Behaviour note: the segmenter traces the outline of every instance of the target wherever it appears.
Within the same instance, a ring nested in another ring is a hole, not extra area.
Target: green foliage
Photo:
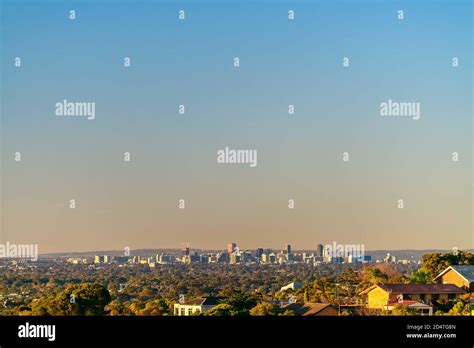
[[[131,308],[135,315],[144,316],[160,316],[170,314],[168,305],[164,299],[159,299],[147,302],[143,308],[137,303],[132,303]]]
[[[252,296],[249,295],[242,292],[236,292],[233,294],[223,302],[231,306],[232,310],[232,315],[248,315],[250,310],[257,304],[257,300]]]
[[[249,311],[250,315],[255,316],[273,316],[278,315],[282,312],[279,306],[267,302],[263,302],[258,304]]]
[[[407,307],[408,306],[400,306],[396,305],[390,312],[389,315],[400,316],[410,316],[417,315],[416,311]]]
[[[34,315],[77,315],[81,316],[92,315],[103,315],[105,306],[112,300],[107,289],[100,284],[92,283],[83,283],[81,284],[70,284],[66,286],[66,288],[55,296],[51,296],[43,298],[33,304],[32,313]]]
[[[383,284],[387,282],[388,278],[388,276],[379,269],[375,267],[368,267],[364,269],[363,274],[363,279],[362,283],[364,283],[368,285],[374,285]]]
[[[214,307],[208,311],[203,314],[206,316],[229,316],[234,315],[234,310],[232,306],[228,304],[223,303]]]
[[[447,315],[452,316],[470,316],[471,314],[471,307],[469,302],[462,301],[458,301],[449,311]]]
[[[433,284],[433,277],[432,277],[430,272],[421,269],[411,274],[411,278],[409,282],[411,284]]]
[[[38,300],[32,304],[32,309],[31,314],[35,316],[47,316],[52,314],[49,314],[54,312],[55,311],[51,308],[54,298],[50,297],[43,297]]]
[[[287,301],[289,298],[291,294],[292,290],[290,289],[291,290],[279,291],[275,294],[275,298],[280,301]]]
[[[309,302],[309,297],[308,290],[306,287],[304,290],[303,301],[303,303],[305,303]]]
[[[474,254],[469,252],[459,251],[456,253],[436,253],[424,254],[422,258],[422,268],[427,272],[434,278],[446,268],[452,265],[474,265]]]
[[[249,315],[252,308],[256,306],[258,300],[254,297],[239,291],[233,290],[235,291],[229,292],[230,296],[225,299],[221,301],[221,303],[205,313],[205,315],[211,316],[212,315],[225,315],[234,316]]]
[[[126,314],[125,307],[122,303],[116,300],[112,300],[105,308],[105,311],[108,315],[113,316],[121,315]]]
[[[368,288],[374,285],[378,285],[388,283],[389,279],[388,275],[383,272],[379,268],[375,267],[366,267],[361,271],[360,275],[362,279],[357,288],[359,292]],[[353,297],[358,298],[359,294],[357,294]]]

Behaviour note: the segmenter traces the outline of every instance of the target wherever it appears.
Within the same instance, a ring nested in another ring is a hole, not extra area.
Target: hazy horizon
[[[425,249],[365,249],[365,253],[381,252],[385,251],[398,252],[445,252],[453,251],[450,249],[438,249],[429,248]],[[38,256],[44,255],[67,254],[86,254],[90,253],[117,252],[119,253],[123,251],[119,249],[105,249],[101,250],[93,250],[71,251],[62,251],[56,252],[42,253],[40,250]],[[158,247],[156,248],[131,248],[130,251],[145,251],[149,250],[152,251],[157,250],[164,251],[166,250],[179,251],[183,249],[179,248],[162,248]],[[211,251],[224,251],[225,248],[216,249],[202,248],[195,248],[190,246],[190,250]],[[316,251],[316,249],[306,248],[301,249],[293,249],[293,252],[308,251]],[[284,250],[284,248],[272,247],[262,247],[264,250],[269,249],[273,251]],[[258,248],[242,248],[243,251],[249,250],[252,251],[256,250]],[[473,252],[474,249],[461,249],[460,247],[459,251],[464,251]]]

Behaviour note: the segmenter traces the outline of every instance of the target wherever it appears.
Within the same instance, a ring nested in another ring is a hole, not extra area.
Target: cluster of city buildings
[[[371,256],[357,257],[351,254],[341,257],[332,257],[326,253],[322,244],[317,245],[316,252],[293,252],[290,244],[286,244],[283,250],[277,251],[270,249],[257,248],[256,250],[240,250],[236,243],[229,243],[224,251],[216,252],[201,252],[195,251],[191,252],[189,246],[184,247],[178,256],[164,253],[149,257],[133,256],[121,256],[95,255],[92,263],[99,264],[123,264],[127,263],[132,264],[146,264],[153,268],[157,264],[180,263],[188,264],[193,263],[200,263],[204,264],[213,263],[242,264],[248,264],[252,263],[263,264],[275,264],[298,263],[316,264],[324,262],[345,263],[371,262]],[[88,259],[78,258],[68,258],[69,263],[81,264],[88,263]]]
[[[290,244],[286,244],[283,249],[278,251],[271,249],[258,248],[254,250],[241,250],[236,243],[228,243],[226,250],[215,252],[205,252],[191,251],[188,245],[181,249],[180,254],[163,253],[147,257],[137,255],[133,256],[123,256],[95,255],[92,263],[97,264],[143,264],[154,268],[156,264],[182,263],[184,264],[197,263],[206,264],[215,263],[238,264],[280,264],[303,263],[315,265],[322,263],[354,264],[357,263],[401,263],[405,264],[413,262],[408,260],[397,260],[397,258],[389,253],[382,259],[372,260],[372,256],[357,252],[347,251],[339,255],[331,252],[321,244],[318,244],[316,250],[311,252],[294,252]],[[86,258],[69,258],[68,262],[75,264],[85,264],[92,262]]]
[[[282,250],[276,251],[269,249],[257,248],[254,253],[247,251],[241,251],[235,243],[228,243],[226,253],[228,256],[230,264],[250,262],[254,262],[264,264],[304,263],[313,264],[334,262],[335,263],[346,263],[371,262],[371,257],[366,255],[360,255],[353,253],[347,253],[347,255],[341,256],[334,256],[328,252],[322,244],[318,244],[315,252],[293,252],[290,244],[286,244]]]

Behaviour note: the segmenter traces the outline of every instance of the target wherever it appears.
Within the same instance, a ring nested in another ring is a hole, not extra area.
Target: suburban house
[[[383,284],[379,285],[374,285],[360,293],[366,298],[367,309],[389,309],[397,306],[407,306],[411,308],[418,309],[423,313],[433,313],[429,308],[433,302],[442,303],[459,298],[460,294],[461,295],[467,292],[454,284]]]
[[[293,282],[285,286],[281,287],[280,291],[292,290],[295,291],[301,288],[304,284],[300,282]]]
[[[299,316],[337,316],[339,313],[338,308],[334,305],[327,303],[291,303],[282,307],[283,310],[291,310],[295,312]]]
[[[390,310],[390,311],[394,309],[398,306],[399,307],[406,307],[410,309],[412,309],[418,312],[422,315],[427,315],[431,316],[433,313],[433,306],[421,302],[410,300],[401,300],[403,301],[399,301],[390,303],[383,307],[383,309]]]
[[[219,304],[223,297],[206,297],[204,298],[196,299],[187,301],[182,303],[178,303],[174,304],[174,315],[177,316],[191,316],[189,315],[204,313]]]
[[[468,291],[472,293],[474,292],[474,265],[454,265],[448,267],[435,278],[434,277],[434,281],[439,284],[453,284]]]

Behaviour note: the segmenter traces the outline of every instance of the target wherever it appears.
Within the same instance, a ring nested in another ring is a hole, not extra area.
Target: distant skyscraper
[[[258,248],[256,251],[256,258],[260,259],[262,257],[263,253],[263,248]]]
[[[275,263],[276,261],[276,255],[273,253],[272,253],[268,255],[268,262],[271,263]]]
[[[186,247],[181,250],[181,257],[189,256],[190,254],[190,250],[188,245],[186,245]]]
[[[236,243],[228,243],[227,246],[227,252],[230,253],[234,252],[234,250],[236,247],[237,246]]]
[[[285,247],[286,252],[289,256],[291,253],[291,246],[290,244],[286,244]]]
[[[322,258],[323,256],[324,246],[322,244],[318,244],[317,247],[317,255],[315,256]]]
[[[217,258],[217,262],[221,263],[225,263],[229,262],[229,253],[220,253],[222,254],[218,254]]]
[[[231,253],[230,256],[230,261],[229,259],[230,264],[236,264],[241,262],[241,255],[236,253]]]

